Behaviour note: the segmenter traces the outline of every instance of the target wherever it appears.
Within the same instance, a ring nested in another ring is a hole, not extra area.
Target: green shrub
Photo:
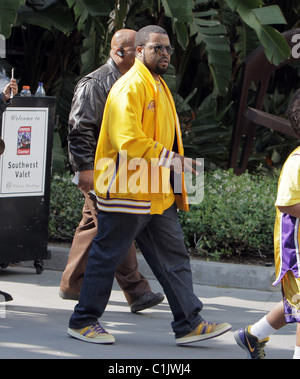
[[[210,259],[217,260],[228,257],[241,257],[247,260],[250,256],[273,255],[273,230],[275,215],[275,209],[274,204],[276,195],[279,172],[275,172],[273,175],[253,174],[246,173],[240,176],[235,176],[231,170],[219,171],[205,172],[204,197],[202,203],[190,206],[190,212],[179,212],[179,219],[182,226],[185,242],[189,250],[193,254]],[[49,240],[71,242],[76,228],[82,217],[82,208],[84,201],[83,195],[72,182],[72,177],[69,173],[61,176],[55,175],[52,180],[51,187],[50,215],[49,222]]]
[[[72,175],[68,174],[53,176],[51,184],[49,224],[49,241],[60,241],[71,242],[76,228],[82,217],[82,209],[84,201],[84,198],[82,193],[72,181]]]
[[[179,217],[183,230],[185,242],[190,252],[216,260],[223,257],[236,256],[244,256],[273,254],[273,231],[275,216],[275,209],[274,205],[277,189],[278,171],[272,175],[252,174],[246,173],[240,176],[234,175],[232,170],[205,172],[204,193],[204,200],[198,205],[191,205],[189,213],[179,212]]]

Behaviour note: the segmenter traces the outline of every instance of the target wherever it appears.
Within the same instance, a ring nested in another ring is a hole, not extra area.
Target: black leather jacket
[[[82,78],[75,87],[69,118],[69,133],[68,137],[69,155],[70,162],[74,171],[94,170],[94,157],[101,125],[104,108],[107,97],[110,90],[115,81],[122,76],[113,60],[110,57],[105,64],[93,72]]]

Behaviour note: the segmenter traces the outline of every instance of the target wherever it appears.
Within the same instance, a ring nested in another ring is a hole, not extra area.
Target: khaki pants
[[[80,292],[88,257],[89,252],[94,238],[97,234],[97,212],[96,197],[92,194],[84,192],[85,200],[82,213],[83,217],[76,230],[71,247],[67,264],[62,276],[60,287],[61,291],[72,294],[77,294]],[[121,289],[122,289],[129,305],[130,305],[141,296],[147,292],[151,291],[150,285],[145,277],[139,273],[135,247],[133,242],[126,257],[122,263],[116,269],[115,276]]]

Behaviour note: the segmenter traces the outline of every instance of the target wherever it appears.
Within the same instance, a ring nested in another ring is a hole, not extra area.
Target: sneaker
[[[151,292],[147,292],[130,305],[132,314],[142,310],[152,307],[159,304],[160,303],[164,300],[164,295],[160,293],[155,294]]]
[[[182,337],[178,338],[176,338],[176,344],[178,345],[182,345],[191,343],[201,341],[219,336],[225,333],[230,330],[231,330],[232,326],[228,323],[227,322],[223,323],[213,323],[205,321],[202,321],[193,331],[186,335]]]
[[[234,335],[235,340],[239,346],[247,352],[247,358],[250,359],[264,359],[265,357],[264,347],[265,345],[269,340],[269,338],[259,341],[257,337],[256,337],[250,333],[250,329],[251,325],[244,327],[244,329],[237,330]]]
[[[72,337],[82,340],[86,342],[102,344],[111,344],[115,342],[115,338],[110,334],[98,323],[96,323],[96,324],[88,326],[84,328],[80,329],[76,329],[68,328],[68,329],[67,333]]]

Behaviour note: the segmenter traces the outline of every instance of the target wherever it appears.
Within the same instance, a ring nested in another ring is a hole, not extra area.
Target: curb
[[[252,265],[231,264],[227,263],[213,262],[202,261],[202,260],[191,259],[191,267],[193,275],[193,283],[196,284],[243,289],[250,289],[276,292],[280,290],[280,286],[275,287],[271,285],[275,280],[275,272],[274,267],[268,267]],[[142,254],[138,254],[138,263],[140,272],[149,279],[155,278],[150,268],[143,258]]]
[[[275,279],[275,268],[255,265],[248,265],[213,262],[191,259],[191,265],[193,276],[193,280],[194,284],[216,286],[234,288],[258,290],[274,292],[280,291],[280,286],[275,287],[271,286]],[[51,259],[44,261],[44,269],[60,271],[64,271],[68,258],[70,247],[57,246],[49,244],[48,249],[51,255]],[[137,254],[139,270],[143,275],[150,279],[156,279],[141,253]],[[29,266],[29,263],[24,262],[24,266]]]

